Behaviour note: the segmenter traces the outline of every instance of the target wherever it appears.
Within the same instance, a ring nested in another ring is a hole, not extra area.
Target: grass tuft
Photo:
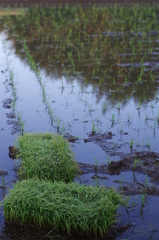
[[[77,183],[73,183],[67,184],[63,182],[54,182],[35,179],[28,179],[17,183],[12,190],[10,189],[4,200],[4,211],[5,219],[11,223],[17,223],[22,225],[32,225],[49,229],[54,229],[55,231],[70,234],[82,234],[91,236],[92,235],[98,235],[102,236],[107,233],[108,229],[116,220],[116,211],[119,204],[125,204],[125,203],[120,194],[113,189],[107,189],[103,187],[84,186]]]
[[[19,136],[17,140],[20,152],[17,157],[17,158],[21,159],[21,164],[19,170],[19,175],[20,179],[37,178],[47,180],[52,180],[68,182],[72,181],[79,170],[76,161],[74,160],[74,156],[72,151],[67,141],[63,139],[63,136],[48,133],[42,134],[29,134],[25,133],[23,136]]]

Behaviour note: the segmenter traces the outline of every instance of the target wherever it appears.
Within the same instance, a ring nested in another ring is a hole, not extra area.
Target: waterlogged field
[[[16,180],[16,175],[14,161],[8,157],[12,157],[11,147],[18,136],[28,132],[44,133],[48,132],[62,134],[70,143],[82,173],[74,180],[87,185],[103,185],[107,187],[114,187],[124,195],[131,196],[127,208],[119,209],[118,222],[115,233],[111,234],[112,239],[158,239],[158,217],[159,209],[158,205],[159,185],[159,146],[158,142],[159,124],[159,6],[143,6],[135,5],[127,7],[117,5],[115,6],[83,8],[79,7],[65,8],[34,8],[28,9],[24,12],[10,15],[0,14],[0,103],[0,126],[1,132],[0,136],[1,148],[0,156],[1,162],[2,187],[1,198],[5,195],[6,189],[11,186],[11,182]],[[1,235],[17,238],[18,234],[23,234],[24,239],[30,239],[29,230],[20,232],[19,228],[13,229],[3,222]],[[0,219],[3,221],[3,213]]]

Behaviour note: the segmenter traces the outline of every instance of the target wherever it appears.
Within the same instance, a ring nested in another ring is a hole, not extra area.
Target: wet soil
[[[88,182],[92,181],[88,178],[94,179],[103,180],[112,180],[112,182],[120,184],[120,187],[117,187],[118,191],[123,193],[126,195],[140,194],[144,191],[150,195],[159,195],[159,153],[155,152],[139,151],[132,151],[131,153],[117,152],[117,149],[120,149],[120,146],[116,147],[113,146],[113,142],[109,142],[113,135],[110,131],[107,133],[89,133],[88,139],[84,139],[84,142],[92,142],[96,144],[102,148],[106,152],[110,154],[111,156],[116,155],[120,156],[120,160],[116,161],[110,159],[107,164],[101,165],[95,164],[97,165],[86,164],[80,163],[80,167],[83,175],[90,175],[86,177]],[[130,177],[128,181],[123,180],[111,179],[113,175],[124,175],[124,172],[132,172],[133,176],[132,181],[130,181]],[[146,180],[141,182],[137,180],[135,176],[137,174],[142,174]],[[147,181],[147,177],[150,179]]]
[[[112,182],[112,186],[115,187],[114,184],[117,183],[119,187],[116,187],[118,191],[119,192],[125,195],[132,195],[141,194],[146,191],[147,196],[148,195],[159,195],[159,187],[158,182],[159,184],[159,178],[155,177],[154,176],[155,180],[154,182],[153,175],[153,171],[150,173],[148,169],[147,170],[150,174],[147,176],[152,176],[148,182],[144,181],[140,182],[135,178],[136,173],[140,173],[143,172],[143,168],[142,170],[137,167],[137,169],[132,169],[133,178],[131,183],[130,179],[129,181],[122,180],[122,176],[123,175],[124,177],[124,172],[126,172],[127,173],[126,169],[129,169],[128,173],[131,174],[130,173],[130,168],[125,168],[126,164],[128,166],[126,162],[128,158],[129,162],[130,162],[130,158],[129,157],[125,158],[124,159],[118,162],[112,162],[108,165],[97,166],[88,164],[82,164],[82,163],[79,165],[81,169],[83,176],[82,176],[84,179],[86,174],[87,176],[87,180],[84,180],[81,182],[86,183],[90,183],[91,179],[96,180],[96,184],[99,179],[102,183],[100,183],[107,186],[107,183],[103,184],[103,182],[111,181]],[[112,175],[117,175],[121,174],[122,172],[121,179],[121,180],[113,179],[112,180]],[[133,158],[131,163],[135,161]],[[146,176],[145,174],[145,178],[146,180]],[[156,184],[156,180],[157,178],[157,182]]]
[[[61,240],[59,239],[72,240],[83,240],[92,239],[97,240],[106,239],[111,240],[116,239],[117,234],[118,232],[118,235],[122,234],[123,232],[129,229],[134,225],[128,221],[124,222],[120,220],[121,221],[115,221],[113,226],[109,227],[107,234],[102,236],[103,237],[91,236],[91,237],[83,235],[79,233],[77,235],[73,233],[69,235],[65,233],[65,234],[61,232],[57,232],[53,229],[41,228],[40,229],[34,226],[29,225],[21,226],[20,224],[12,222],[12,223],[5,221],[5,228],[2,228],[0,239],[2,238],[7,239],[6,237],[12,237],[12,239],[20,240],[23,239],[27,240],[34,239],[38,239],[40,240],[49,238],[50,239],[54,239]],[[127,214],[131,211],[130,206],[126,207],[125,205],[125,210]],[[120,213],[117,214],[120,216]]]
[[[112,228],[111,230],[110,228],[109,233],[101,238],[84,236],[74,235],[69,236],[65,234],[59,233],[54,232],[51,228],[49,232],[48,231],[48,230],[43,229],[39,229],[32,227],[28,226],[30,227],[24,226],[26,227],[21,227],[20,225],[14,224],[10,224],[6,223],[6,225],[5,229],[2,229],[2,233],[0,236],[1,239],[7,239],[6,236],[12,236],[13,239],[20,240],[28,240],[32,239],[39,240],[50,238],[48,239],[55,239],[59,240],[63,239],[68,240],[79,240],[96,239],[108,239],[113,240],[116,234],[115,233]],[[117,229],[122,232],[130,227],[132,225],[129,223],[122,226],[116,226]]]
[[[107,164],[103,165],[96,165],[83,163],[79,163],[79,166],[81,174],[82,175],[78,177],[84,179],[87,174],[87,181],[83,180],[83,183],[89,182],[93,179],[94,180],[108,181],[108,180],[112,181],[112,187],[114,182],[120,185],[117,189],[119,192],[125,195],[133,195],[140,194],[146,191],[146,194],[151,195],[155,195],[159,196],[159,153],[149,152],[137,152],[132,156],[128,154],[122,159],[117,161],[111,161]],[[16,159],[20,151],[14,146],[9,146],[9,158]],[[128,173],[132,172],[133,177],[131,182],[129,177],[128,181],[124,179],[118,180],[120,179],[112,179],[112,176],[117,176],[123,174],[128,172]],[[144,181],[140,181],[136,178],[136,174],[141,174],[145,177]],[[68,141],[75,141],[75,139],[72,135]],[[0,175],[8,173],[0,170]],[[147,179],[148,176],[148,181]]]

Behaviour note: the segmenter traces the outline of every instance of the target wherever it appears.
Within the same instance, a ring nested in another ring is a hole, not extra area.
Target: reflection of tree
[[[46,9],[38,8],[29,9],[24,16],[10,17],[4,18],[1,25],[0,30],[3,30],[4,26],[8,29],[8,37],[13,40],[13,44],[15,48],[16,54],[26,61],[23,46],[24,39],[36,63],[38,63],[40,68],[45,70],[46,74],[60,78],[64,73],[69,83],[72,77],[82,76],[83,80],[80,85],[83,87],[85,83],[94,87],[97,101],[99,101],[105,94],[107,99],[112,99],[116,101],[121,101],[131,97],[133,92],[135,92],[135,97],[138,99],[146,95],[153,99],[154,95],[152,91],[158,84],[150,82],[150,74],[157,74],[149,71],[153,68],[150,68],[148,72],[141,66],[145,62],[156,62],[157,58],[152,60],[151,54],[146,54],[148,50],[158,47],[157,41],[151,41],[158,38],[147,34],[152,30],[156,30],[158,26],[156,16],[157,10],[153,6],[148,10],[145,6],[139,9],[119,7],[121,8],[106,7],[108,8],[57,8],[44,8]],[[141,75],[142,84],[136,83]],[[144,23],[145,19],[150,22],[146,27]],[[135,66],[130,63],[142,63]]]

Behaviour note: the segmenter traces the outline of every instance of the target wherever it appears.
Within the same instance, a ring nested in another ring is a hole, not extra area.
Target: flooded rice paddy
[[[159,189],[159,146],[158,142],[159,130],[159,33],[158,29],[159,19],[159,6],[150,7],[135,5],[130,7],[119,6],[84,8],[31,8],[21,15],[0,17],[0,134],[1,148],[0,153],[1,196],[2,200],[7,190],[17,178],[15,165],[9,146],[13,145],[18,135],[28,132],[49,132],[61,134],[69,141],[83,174],[74,179],[80,183],[113,187],[123,194],[130,197],[127,208],[119,209],[118,223],[116,233],[111,234],[112,239],[158,239]],[[6,239],[30,239],[30,231],[25,229],[13,228],[4,222],[3,212],[1,212],[1,235]],[[40,233],[32,239],[39,239]]]

